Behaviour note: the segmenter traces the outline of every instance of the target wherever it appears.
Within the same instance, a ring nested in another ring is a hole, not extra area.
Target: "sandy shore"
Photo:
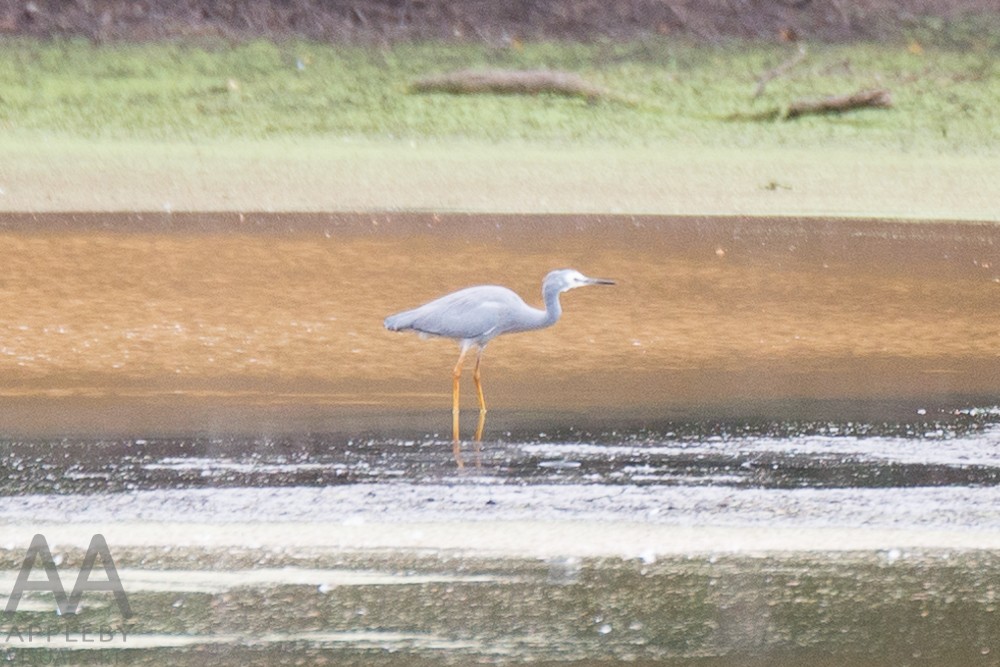
[[[448,141],[285,140],[202,143],[198,144],[34,138],[10,142],[0,172],[0,211],[55,212],[285,211],[300,212],[414,210],[530,213],[799,216],[837,216],[870,218],[1000,220],[990,155],[965,154],[951,155],[913,150],[893,152],[824,149],[822,160],[812,151],[792,148],[764,151],[689,146],[667,143],[636,147]]]

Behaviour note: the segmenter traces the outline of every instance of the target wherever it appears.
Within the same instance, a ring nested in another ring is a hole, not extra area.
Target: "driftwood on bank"
[[[840,114],[856,110],[870,108],[891,108],[893,105],[891,93],[885,89],[868,89],[845,95],[832,96],[815,99],[804,99],[796,100],[783,107],[774,108],[751,114],[735,114],[729,117],[730,120],[746,120],[757,121],[780,120],[789,120],[808,115],[823,115]]]
[[[457,94],[471,94],[482,93],[531,95],[546,93],[586,99],[588,103],[617,97],[606,89],[588,82],[578,75],[568,72],[548,70],[462,70],[423,78],[410,82],[410,91],[419,93],[438,92]]]
[[[809,99],[793,101],[785,110],[782,116],[785,119],[791,119],[810,114],[838,114],[853,110],[865,108],[892,108],[892,98],[890,92],[884,89],[869,89],[846,95],[825,97],[820,99]]]

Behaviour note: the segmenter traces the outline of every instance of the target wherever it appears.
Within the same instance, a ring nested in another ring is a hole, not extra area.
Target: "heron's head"
[[[562,269],[551,271],[545,278],[543,284],[543,290],[556,289],[560,292],[589,285],[611,285],[616,284],[611,280],[588,277],[573,269]]]

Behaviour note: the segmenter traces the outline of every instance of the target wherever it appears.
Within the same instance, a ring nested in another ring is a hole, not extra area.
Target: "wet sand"
[[[597,408],[657,413],[817,400],[933,402],[957,396],[992,396],[1000,392],[1000,233],[995,226],[963,223],[910,224],[829,220],[583,216],[387,214],[364,214],[117,214],[6,215],[0,222],[0,260],[6,268],[0,290],[5,306],[0,328],[1,430],[10,433],[129,431],[166,432],[215,428],[220,421],[251,430],[267,425],[279,430],[335,418],[448,408],[449,373],[458,349],[451,342],[390,333],[381,328],[384,316],[469,284],[504,283],[537,305],[540,280],[549,269],[566,266],[619,281],[615,288],[579,290],[563,295],[564,318],[552,329],[496,339],[484,357],[484,383],[492,412],[529,407],[568,411]]]

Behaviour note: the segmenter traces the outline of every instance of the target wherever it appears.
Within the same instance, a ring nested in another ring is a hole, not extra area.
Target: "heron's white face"
[[[565,276],[565,280],[567,285],[566,289],[568,290],[584,286],[591,284],[590,279],[578,271],[572,270],[567,270],[567,274]]]
[[[560,287],[560,292],[569,290],[589,285],[610,284],[614,284],[614,282],[609,280],[592,278],[586,276],[578,271],[571,269],[552,271],[547,278],[546,282],[551,279],[557,280]]]

